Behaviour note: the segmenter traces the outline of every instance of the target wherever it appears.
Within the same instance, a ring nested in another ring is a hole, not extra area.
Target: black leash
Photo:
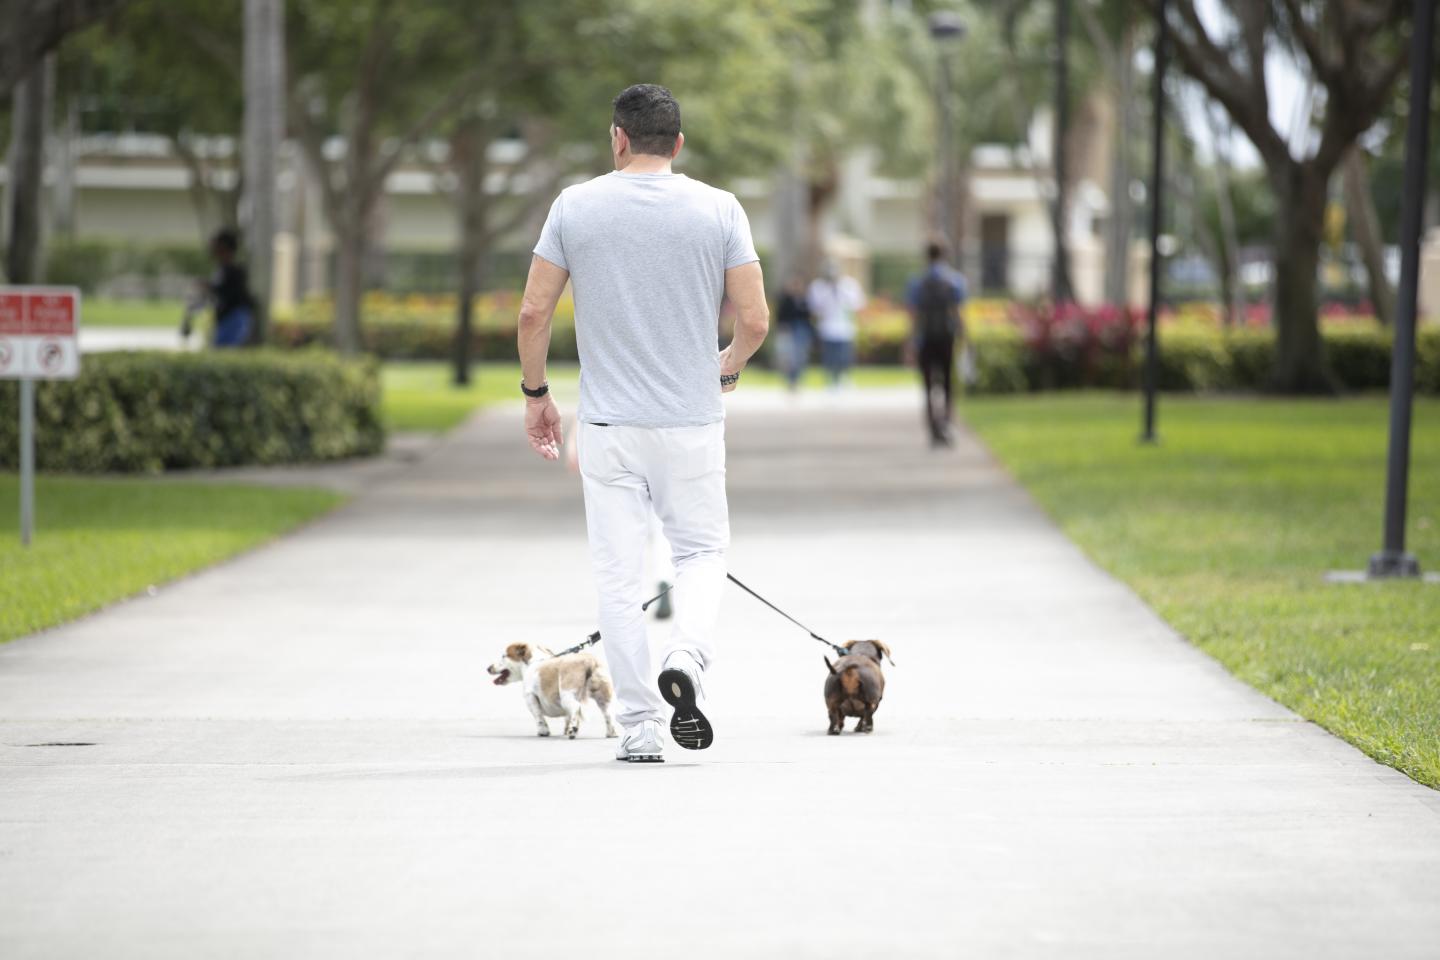
[[[576,645],[554,654],[551,656],[559,657],[578,652],[601,641],[601,633],[597,630],[589,635],[587,639]]]
[[[842,647],[827,640],[805,626],[732,575],[727,572],[728,579],[753,597],[798,627],[807,632],[811,638],[828,646],[839,656],[846,656],[849,652],[846,648]],[[673,589],[673,583],[655,597],[642,604],[642,612]]]

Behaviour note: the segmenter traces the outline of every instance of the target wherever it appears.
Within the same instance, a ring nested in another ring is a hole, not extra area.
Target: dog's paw
[[[614,729],[608,729],[606,733],[606,738],[616,738],[619,736],[618,732]]]
[[[578,733],[578,729],[572,728],[566,730],[565,734],[568,739],[575,739]]]
[[[537,736],[542,737],[547,737],[551,736],[551,731],[547,726],[546,728],[538,729],[537,732]]]
[[[831,726],[827,731],[828,735],[837,736],[841,733],[840,728]]]

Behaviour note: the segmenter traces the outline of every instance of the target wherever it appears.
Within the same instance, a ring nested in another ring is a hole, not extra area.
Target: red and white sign
[[[80,291],[70,287],[0,287],[0,379],[69,379],[78,376],[80,367],[78,336],[80,316]]]

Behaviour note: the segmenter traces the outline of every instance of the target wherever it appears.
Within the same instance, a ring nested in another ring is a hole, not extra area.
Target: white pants
[[[622,727],[662,717],[663,703],[658,692],[641,604],[649,598],[643,572],[651,511],[658,517],[671,548],[675,572],[673,629],[660,662],[677,650],[690,654],[704,669],[714,661],[716,620],[726,575],[725,554],[730,539],[725,487],[724,421],[697,427],[650,428],[580,424],[578,461],[583,482],[589,542],[599,597],[599,626],[616,691],[617,715]]]

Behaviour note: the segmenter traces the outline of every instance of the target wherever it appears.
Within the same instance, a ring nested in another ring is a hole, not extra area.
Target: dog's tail
[[[822,657],[828,669],[830,674],[834,675],[836,672],[835,665],[830,661],[828,657]]]
[[[580,686],[580,690],[577,698],[582,704],[589,699],[591,682],[597,665],[592,657],[586,665],[584,678]]]

